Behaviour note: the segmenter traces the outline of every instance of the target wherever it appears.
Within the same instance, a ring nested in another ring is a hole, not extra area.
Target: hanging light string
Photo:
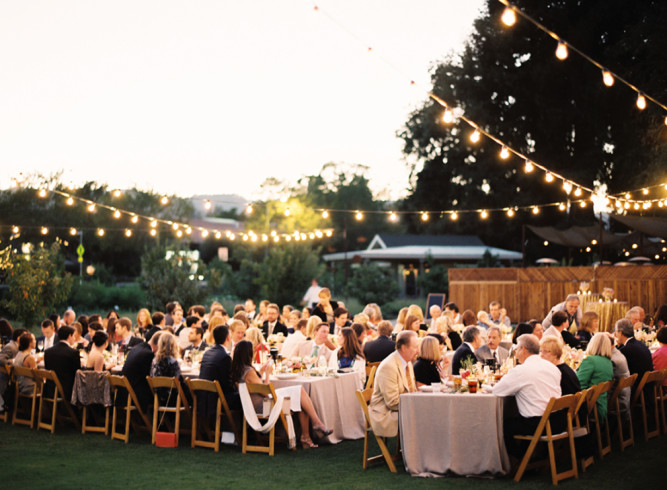
[[[185,235],[191,235],[195,231],[200,232],[203,239],[211,235],[217,239],[223,238],[223,232],[219,229],[202,226],[194,226],[184,222],[145,215],[77,196],[73,194],[55,189],[49,190],[42,188],[37,191],[38,198],[46,198],[49,192],[64,198],[67,205],[72,206],[77,202],[84,204],[90,213],[96,212],[98,208],[110,211],[115,219],[119,219],[123,216],[129,217],[132,224],[136,225],[141,221],[146,221],[149,225],[148,233],[153,237],[157,236],[159,225],[167,226],[172,229],[177,238],[181,238]],[[333,229],[326,228],[307,231],[302,230],[289,233],[274,230],[258,234],[252,231],[234,233],[228,230],[224,232],[224,237],[232,241],[238,237],[245,241],[255,242],[260,241],[266,242],[270,240],[276,242],[281,240],[290,241],[313,240],[325,237],[330,238],[333,234]],[[133,233],[132,228],[123,228],[126,237],[131,237]],[[103,228],[96,228],[96,233],[100,236],[104,236],[107,229]],[[169,199],[164,195],[160,200],[161,204],[168,205]],[[72,235],[78,234],[78,230],[72,227],[66,227]],[[117,189],[111,192],[114,197],[120,197],[121,191]],[[48,234],[49,228],[45,227],[39,227],[43,235]],[[17,225],[12,225],[12,230],[21,230]],[[115,231],[114,227],[108,229]]]
[[[499,138],[485,130],[476,122],[465,116],[462,109],[457,111],[441,98],[430,91],[425,91],[429,97],[444,108],[442,120],[446,124],[451,124],[457,117],[465,122],[474,130],[469,136],[471,143],[478,143],[483,134],[501,147],[500,155],[502,159],[508,159],[511,153],[524,160],[524,169],[526,173],[530,173],[536,168],[544,172],[545,182],[550,183],[557,179],[562,182],[563,189],[569,195],[572,191],[575,197],[580,197],[584,191],[592,196],[596,194],[596,190],[578,183],[550,169],[546,166],[535,161],[508,145]],[[322,13],[341,29],[362,45],[369,45],[353,32],[322,9],[315,5],[313,11]],[[379,59],[405,78],[409,78],[400,70],[382,56],[378,56]],[[617,208],[629,209],[626,200],[609,196],[610,199],[615,200]],[[525,14],[512,6],[508,12],[516,12],[523,16]],[[619,77],[618,78],[636,91],[640,90]],[[632,201],[633,205],[638,203],[642,206],[644,201]],[[410,78],[410,85],[416,85],[415,81]],[[378,55],[371,47],[368,51]],[[500,1],[509,8],[510,4]],[[656,101],[659,105],[667,110],[665,106]],[[652,202],[661,202],[661,200],[656,200]],[[617,75],[610,73],[612,77]],[[577,50],[579,54],[585,55]]]
[[[505,5],[506,8],[501,17],[504,24],[510,27],[515,23],[517,14],[550,36],[558,43],[556,52],[556,56],[562,60],[566,59],[569,51],[574,52],[587,61],[602,71],[602,75],[603,83],[610,88],[616,80],[627,86],[637,94],[637,100],[636,104],[639,110],[645,109],[647,100],[652,102],[667,112],[667,106],[627,80],[607,68],[565,40],[560,36],[546,27],[528,14],[507,0],[498,0],[501,4]],[[664,122],[667,126],[667,116]]]

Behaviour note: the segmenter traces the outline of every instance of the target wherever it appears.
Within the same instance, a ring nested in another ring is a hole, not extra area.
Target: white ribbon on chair
[[[263,425],[260,423],[251,398],[245,383],[239,383],[239,393],[245,418],[250,427],[257,432],[266,433],[270,432],[275,425],[282,411],[284,411],[287,424],[287,429],[290,449],[296,447],[296,439],[293,422],[290,411],[290,400],[277,394],[277,399],[269,415],[268,421]]]

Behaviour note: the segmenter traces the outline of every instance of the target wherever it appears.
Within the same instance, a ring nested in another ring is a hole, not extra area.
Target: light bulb
[[[90,213],[91,211],[91,213],[95,211],[96,207],[94,203],[90,203],[87,208]]]
[[[454,213],[451,213],[450,218],[452,221],[456,221],[458,218],[458,214],[456,212],[452,212]]]
[[[613,85],[615,80],[614,79],[613,75],[607,70],[603,70],[602,75],[603,79],[603,83],[608,87],[614,86]]]
[[[267,242],[268,240],[268,235],[264,234],[262,234],[262,241]]]
[[[315,234],[311,232],[311,233],[308,234],[309,239],[313,240],[315,238]]]
[[[117,219],[121,217],[121,214],[119,210],[115,210],[113,214],[113,217]]]
[[[327,237],[331,237],[333,233],[333,231],[331,230],[327,230],[326,229],[325,234]]]
[[[566,181],[564,181],[562,186],[565,192],[569,195],[572,190],[572,184]]]
[[[515,213],[514,212],[512,209],[508,209],[507,212],[507,216],[511,218],[513,217]]]
[[[548,246],[549,244],[549,242],[548,241],[544,241],[543,244],[544,246]]]
[[[553,175],[549,172],[547,172],[545,176],[545,181],[549,183],[553,181],[554,179]]]
[[[187,235],[191,235],[192,234],[192,230],[189,226],[188,228],[186,228],[185,232]]]
[[[536,215],[539,214],[540,211],[538,207],[537,208],[536,206],[532,208],[532,213]]]
[[[507,26],[509,27],[513,26],[516,22],[516,15],[513,9],[509,7],[507,7],[504,11],[501,17],[502,22]]]
[[[204,203],[204,207],[206,210],[210,210],[212,208],[212,204],[210,200],[206,200]]]
[[[115,189],[112,194],[113,196],[117,198],[121,196],[121,191],[119,189]]]
[[[505,159],[509,158],[510,154],[509,150],[504,146],[503,146],[500,152],[500,157],[501,159]]]
[[[361,211],[357,211],[355,215],[355,219],[358,221],[361,221],[363,218],[363,213]]]
[[[291,212],[289,208],[286,208],[284,212],[284,214],[286,217],[290,216]]]
[[[132,230],[128,229],[126,229],[125,232],[125,236],[129,238],[130,237],[132,236]]]
[[[156,228],[157,226],[157,221],[153,220],[150,223],[150,225],[152,228]]]
[[[629,202],[625,202],[624,206],[624,210],[625,208],[626,210],[630,208],[630,204]]]
[[[425,222],[428,221],[429,217],[428,213],[424,212],[422,213],[421,214],[421,220]]]
[[[586,202],[587,201],[584,200],[580,201],[580,206],[581,208],[585,208],[586,206]]]
[[[564,203],[560,203],[559,206],[559,210],[561,211],[565,211],[566,209],[566,205]]]
[[[207,229],[206,231],[205,229],[201,231],[201,236],[204,238],[208,237],[209,233]]]
[[[666,115],[664,122],[665,125],[667,125],[667,117]],[[666,187],[667,189],[667,186]]]
[[[74,236],[75,235],[77,234],[77,229],[73,227],[69,230],[70,235]]]
[[[218,239],[220,239],[222,235],[221,236],[221,232],[217,231],[215,234],[215,238]],[[231,240],[232,239],[230,235]]]
[[[72,206],[74,204],[74,200],[71,196],[66,200],[66,204],[70,206]]]
[[[40,231],[42,235],[47,235],[49,231],[47,227],[42,227]]]
[[[19,233],[20,229],[18,226],[13,226],[12,229],[12,233],[15,235]]]
[[[42,198],[46,197],[47,193],[47,191],[43,188],[38,191],[38,195],[41,199]]]
[[[176,223],[172,223],[172,227],[174,231],[178,230],[179,229],[179,225]]]
[[[285,240],[288,242],[290,242],[292,238],[291,236],[287,235],[286,237],[285,235]]]
[[[167,196],[163,196],[160,200],[160,203],[163,205],[167,205],[169,202],[169,200]]]
[[[105,232],[106,231],[102,228],[99,228],[97,231],[97,235],[101,237],[104,236]]]
[[[642,191],[643,195],[647,195],[649,194],[649,190],[646,188],[642,189]]]
[[[597,245],[597,243],[598,243],[596,239],[593,239],[591,242],[592,245]]]
[[[131,222],[134,224],[138,223],[139,217],[137,215],[133,215],[131,219]]]
[[[180,238],[184,235],[183,234],[182,230],[178,230],[176,233],[177,237]]]
[[[524,169],[526,173],[529,173],[533,171],[534,170],[534,166],[532,162],[526,159]]]
[[[581,188],[577,187],[577,189],[575,189],[574,194],[576,197],[580,197],[582,195],[582,191]]]
[[[149,233],[150,233],[151,236],[155,237],[157,234],[157,230],[153,229],[151,229]]]
[[[389,220],[392,222],[396,222],[398,219],[398,217],[396,213],[395,212],[391,212],[389,216]]]
[[[635,203],[634,205],[634,209],[637,210],[641,209],[640,208],[640,207],[639,203]]]
[[[273,241],[277,243],[278,241],[279,243],[279,238],[278,236],[274,236],[273,239]]]
[[[556,51],[556,56],[559,60],[563,60],[567,59],[568,55],[568,50],[567,46],[563,41],[559,42]]]
[[[327,219],[329,216],[329,214],[327,210],[324,210],[322,213],[322,217],[323,219]]]
[[[585,252],[591,252],[591,247],[589,246],[587,246],[585,250],[587,251]]]
[[[471,133],[470,137],[470,141],[473,143],[475,143],[479,142],[481,136],[479,131],[480,130],[476,129]]]
[[[482,219],[486,219],[488,216],[488,212],[486,210],[482,210],[480,214],[480,215]]]
[[[444,111],[442,119],[444,123],[448,124],[452,122],[453,120],[453,112],[451,111],[452,110],[448,108]]]
[[[637,108],[640,110],[644,110],[646,107],[646,100],[644,95],[640,93],[638,96],[636,103]]]

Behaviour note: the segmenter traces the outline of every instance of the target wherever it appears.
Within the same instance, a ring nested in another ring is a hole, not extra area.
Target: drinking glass
[[[43,340],[39,340],[37,343],[37,350],[38,352],[42,352],[44,347],[44,342]]]
[[[468,385],[469,393],[476,393],[478,384],[477,379],[473,379],[469,377],[467,380]]]

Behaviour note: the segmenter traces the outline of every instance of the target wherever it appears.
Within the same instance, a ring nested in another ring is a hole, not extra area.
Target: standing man
[[[81,368],[81,362],[79,353],[75,348],[74,329],[69,326],[62,326],[58,331],[59,342],[51,348],[45,351],[44,357],[45,369],[55,371],[62,386],[64,400],[70,401],[76,372]]]
[[[580,304],[579,297],[575,294],[571,294],[567,296],[565,301],[554,306],[544,320],[543,319],[542,325],[545,331],[552,325],[552,317],[555,312],[560,311],[564,311],[567,316],[567,324],[566,328],[569,330],[577,331],[578,327],[581,323],[581,319],[583,314],[579,305]]]
[[[313,278],[310,286],[306,292],[300,304],[303,306],[311,307],[315,304],[319,302],[319,293],[322,288],[320,287],[316,278]]]
[[[395,437],[398,432],[398,414],[399,398],[401,394],[416,391],[416,386],[412,364],[416,358],[419,351],[418,335],[413,331],[402,331],[397,335],[396,350],[380,364],[376,373],[375,384],[369,407],[369,416],[372,428],[376,435],[382,437]]]

